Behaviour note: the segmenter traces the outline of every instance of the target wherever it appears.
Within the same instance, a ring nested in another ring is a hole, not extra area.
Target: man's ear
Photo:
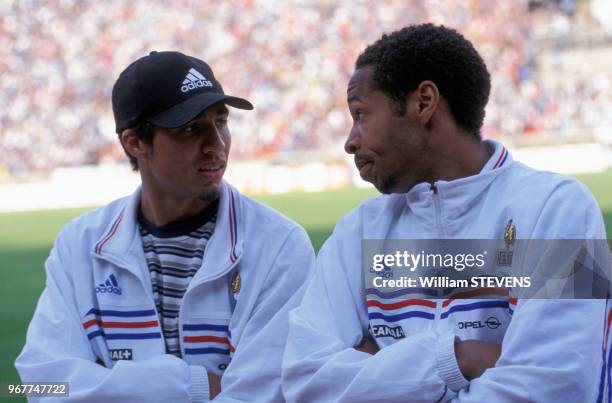
[[[408,102],[409,107],[416,109],[413,113],[418,117],[423,125],[427,125],[430,121],[438,106],[440,98],[440,95],[436,84],[427,80],[420,83],[416,90],[412,94],[412,102]]]
[[[126,152],[136,159],[138,159],[146,154],[148,145],[143,142],[140,138],[138,138],[134,130],[130,129],[125,129],[120,136],[121,143]]]

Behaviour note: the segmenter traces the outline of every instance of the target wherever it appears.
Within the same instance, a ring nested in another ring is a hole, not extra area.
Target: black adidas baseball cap
[[[212,70],[207,63],[199,59],[174,51],[154,51],[129,65],[120,75],[112,89],[112,105],[117,133],[134,126],[142,120],[147,121],[156,126],[166,128],[174,128],[182,126],[197,117],[203,110],[216,103],[221,102],[239,109],[252,110],[254,105],[244,99],[224,94],[222,86],[215,78]]]

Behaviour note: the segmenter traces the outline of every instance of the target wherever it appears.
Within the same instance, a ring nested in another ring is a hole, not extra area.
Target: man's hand
[[[471,380],[482,375],[486,369],[494,367],[501,353],[501,345],[496,343],[487,342],[476,340],[468,340],[462,341],[457,338],[455,341],[455,353],[458,365],[462,373],[466,379]]]
[[[220,393],[221,389],[221,377],[212,373],[208,372],[208,376],[209,388],[210,399],[212,400]]]
[[[368,337],[364,337],[359,345],[355,346],[354,348],[359,351],[365,352],[372,355],[375,355],[380,349],[375,341]]]

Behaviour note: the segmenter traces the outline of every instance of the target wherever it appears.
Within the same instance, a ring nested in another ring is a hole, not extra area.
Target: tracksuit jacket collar
[[[493,152],[479,174],[450,181],[439,180],[435,182],[433,187],[430,183],[422,183],[418,184],[405,194],[406,200],[410,209],[417,214],[421,213],[429,214],[430,201],[435,186],[435,193],[444,204],[445,215],[449,218],[459,217],[474,204],[476,200],[498,175],[503,172],[513,163],[513,159],[505,146],[493,140],[484,140]]]
[[[222,180],[218,214],[214,232],[206,247],[203,262],[212,262],[203,273],[197,272],[201,280],[218,277],[229,270],[240,258],[242,254],[244,237],[244,221],[242,217],[242,211],[240,195],[233,187],[226,182]],[[142,266],[145,261],[138,228],[137,217],[140,201],[140,187],[127,200],[122,210],[115,216],[110,219],[102,237],[95,243],[92,252],[95,257],[107,260],[132,272],[139,277],[143,276]]]

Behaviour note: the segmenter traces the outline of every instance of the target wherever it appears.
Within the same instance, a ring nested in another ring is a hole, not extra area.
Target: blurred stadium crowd
[[[260,157],[290,151],[341,147],[350,125],[346,104],[346,83],[358,53],[383,33],[409,24],[428,21],[454,27],[471,39],[482,54],[493,76],[493,89],[483,132],[483,137],[522,136],[543,132],[559,137],[612,125],[612,74],[601,72],[587,77],[564,73],[562,65],[556,67],[561,80],[544,80],[537,74],[543,41],[566,44],[576,36],[611,38],[599,21],[590,12],[579,12],[584,1],[516,1],[394,0],[381,2],[316,0],[239,0],[228,2],[189,0],[140,0],[126,1],[56,0],[52,1],[6,0],[0,1],[0,176],[17,177],[58,167],[121,161],[125,159],[116,139],[110,105],[110,89],[119,72],[131,61],[153,50],[174,49],[200,56],[210,62],[228,92],[251,99],[257,109],[252,113],[235,113],[231,121],[233,155],[243,157]]]

